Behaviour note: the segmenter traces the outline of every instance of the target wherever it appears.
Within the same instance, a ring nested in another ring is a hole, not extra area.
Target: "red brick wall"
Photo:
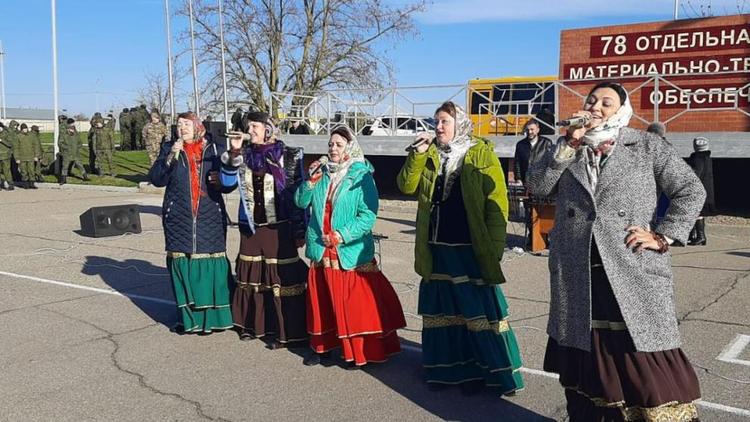
[[[600,64],[628,61],[671,59],[687,59],[706,60],[719,56],[750,57],[750,44],[742,43],[708,51],[668,51],[655,54],[598,57],[590,49],[591,37],[599,37],[603,35],[617,35],[656,31],[687,30],[691,29],[740,25],[744,28],[750,28],[750,15],[735,15],[722,17],[659,22],[568,30],[561,31],[560,48],[560,79],[564,81],[570,77],[566,72],[566,65],[583,63]],[[682,132],[711,131],[750,131],[750,116],[735,110],[723,111],[690,111],[667,123],[668,131]],[[664,77],[679,87],[731,83],[741,87],[750,81],[750,72],[698,78],[684,75],[680,77]],[[582,108],[583,100],[562,86],[559,91],[560,111],[561,118],[567,117],[573,112]],[[631,94],[631,101],[636,115],[644,119],[646,124],[635,117],[631,120],[631,126],[642,128],[655,119],[654,110],[641,108],[641,92],[639,88]],[[663,122],[685,110],[684,106],[673,107],[659,106],[659,120]],[[562,82],[566,87],[583,95],[587,94],[591,87],[597,82]],[[646,79],[620,79],[616,77],[611,79],[623,82],[629,92],[644,83]],[[653,87],[653,82],[649,82],[646,86]],[[664,87],[664,83],[660,81],[660,86]]]

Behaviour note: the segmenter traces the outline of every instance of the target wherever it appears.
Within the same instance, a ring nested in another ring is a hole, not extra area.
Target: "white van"
[[[395,134],[391,126],[393,116],[382,116],[375,119],[372,124],[365,126],[362,130],[362,135],[381,136],[413,136],[420,132],[434,131],[434,123],[432,118],[425,118],[408,115],[396,115],[396,127]]]

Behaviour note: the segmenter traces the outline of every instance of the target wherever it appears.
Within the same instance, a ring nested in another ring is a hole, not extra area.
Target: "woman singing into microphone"
[[[698,417],[694,401],[700,398],[699,383],[690,363],[680,348],[680,336],[676,317],[669,245],[673,242],[685,243],[693,223],[703,204],[705,192],[700,182],[672,146],[655,135],[627,127],[633,112],[625,89],[617,83],[605,82],[595,85],[586,98],[583,110],[573,115],[587,119],[586,127],[571,127],[552,149],[530,169],[529,190],[538,195],[556,194],[555,226],[550,234],[550,254],[549,259],[551,298],[547,332],[549,336],[543,368],[558,375],[566,397],[570,421],[694,421]],[[664,192],[671,201],[665,217],[657,225],[653,222],[659,192]]]
[[[341,346],[343,358],[355,369],[369,362],[383,362],[391,355],[401,350],[396,330],[407,326],[400,302],[390,283],[380,271],[374,258],[374,242],[371,230],[375,223],[378,209],[378,194],[372,174],[373,168],[365,158],[355,136],[349,128],[341,126],[333,130],[329,142],[328,164],[320,168],[320,160],[311,164],[311,178],[297,189],[294,202],[301,208],[310,208],[312,213],[307,231],[306,255],[312,262],[308,278],[307,323],[311,347],[315,353],[304,360],[306,365],[315,365],[333,349]]]
[[[508,322],[508,306],[500,286],[505,280],[500,265],[505,245],[508,205],[506,186],[502,169],[491,142],[472,137],[472,124],[465,112],[452,102],[446,102],[435,111],[437,142],[416,143],[398,176],[397,183],[403,193],[418,195],[417,227],[415,246],[415,270],[421,277],[418,309],[423,318],[422,342],[424,375],[432,390],[458,384],[464,394],[475,394],[485,385],[505,394],[511,394],[524,387],[520,372],[521,360],[516,340]]]

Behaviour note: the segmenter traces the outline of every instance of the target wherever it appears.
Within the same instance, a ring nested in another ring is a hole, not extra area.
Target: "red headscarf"
[[[192,194],[192,211],[194,216],[197,216],[199,201],[200,197],[206,194],[201,190],[200,175],[200,162],[202,158],[202,154],[205,141],[203,137],[205,134],[205,127],[196,114],[192,112],[187,112],[179,115],[178,118],[186,119],[192,121],[194,125],[194,142],[190,143],[185,143],[183,148],[187,156],[189,165],[191,190]]]

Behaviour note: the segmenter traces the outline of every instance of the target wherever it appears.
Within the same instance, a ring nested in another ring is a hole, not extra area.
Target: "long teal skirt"
[[[427,383],[450,384],[459,384],[472,381],[482,381],[489,387],[495,388],[504,394],[523,389],[523,380],[519,371],[522,363],[516,338],[506,319],[508,315],[508,305],[499,285],[484,284],[471,245],[457,245],[431,244],[433,263],[433,273],[430,280],[423,280],[420,285],[418,312],[423,318],[422,342],[424,375]]]
[[[167,257],[167,267],[169,271],[178,311],[178,319],[177,328],[187,333],[196,332],[210,333],[215,330],[222,330],[232,328],[233,324],[230,306],[230,291],[234,283],[230,269],[230,265],[225,253],[188,255],[181,253],[169,253]]]

